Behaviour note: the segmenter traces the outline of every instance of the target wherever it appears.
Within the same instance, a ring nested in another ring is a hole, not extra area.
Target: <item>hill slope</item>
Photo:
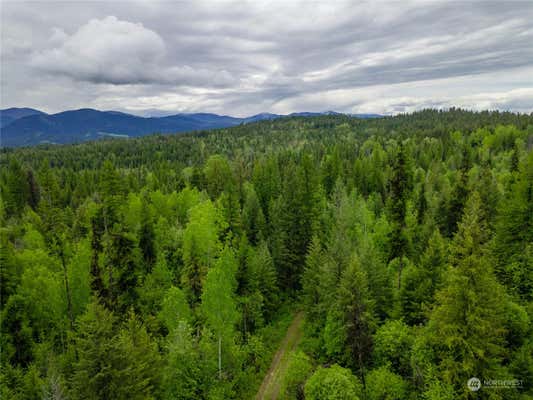
[[[10,108],[6,109],[0,110],[0,127],[6,126],[16,120],[27,116],[36,115],[40,114],[42,115],[46,114],[41,111],[35,109],[29,108]]]
[[[90,109],[80,109],[51,115],[43,114],[34,114],[15,120],[2,128],[2,145],[9,147],[31,145],[42,143],[71,143],[97,139],[103,136],[114,136],[133,137],[145,135],[151,133],[168,133],[226,127],[233,126],[241,123],[241,119],[213,114],[187,114],[156,118],[152,117],[147,118],[111,111],[101,111]]]
[[[160,117],[141,117],[121,112],[86,109],[73,110],[49,115],[36,110],[28,109],[8,109],[1,112],[4,119],[1,131],[1,146],[8,147],[30,146],[45,143],[63,144],[70,143],[76,143],[98,139],[104,137],[138,137],[153,133],[176,133],[219,128],[224,128],[257,121],[277,119],[286,116],[277,114],[263,113],[248,117],[242,118],[206,113],[182,114]],[[292,113],[290,116],[314,116],[339,114],[334,112],[318,113],[304,113]],[[368,115],[362,115],[361,118],[368,118]]]

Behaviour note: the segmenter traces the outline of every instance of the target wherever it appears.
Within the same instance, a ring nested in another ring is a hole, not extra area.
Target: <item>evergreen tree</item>
[[[116,317],[104,307],[94,301],[88,306],[87,311],[77,322],[77,333],[75,340],[77,359],[73,367],[72,386],[74,399],[97,399],[114,397],[113,374],[112,354],[115,350],[113,340],[115,332]]]
[[[428,243],[426,250],[422,256],[419,265],[413,265],[406,270],[404,282],[399,295],[400,304],[402,315],[406,322],[411,325],[421,324],[427,321],[427,316],[434,301],[435,291],[441,288],[446,269],[446,255],[447,257],[446,244],[437,229],[433,234]]]
[[[443,381],[454,385],[461,398],[467,398],[471,393],[464,383],[472,376],[498,376],[503,349],[503,300],[501,288],[496,281],[484,250],[487,239],[487,230],[482,214],[480,199],[475,191],[466,204],[464,213],[451,247],[451,267],[446,285],[437,294],[437,304],[431,315],[429,323],[429,333],[434,343],[439,368]]]
[[[469,151],[463,150],[462,158],[460,167],[457,172],[455,184],[451,195],[449,207],[447,215],[448,215],[447,223],[444,227],[444,230],[450,238],[455,233],[462,216],[464,207],[467,200],[469,191],[468,184],[468,174],[471,167]]]
[[[274,315],[279,306],[278,281],[276,271],[274,267],[272,259],[266,243],[261,242],[256,250],[250,253],[248,260],[249,267],[248,271],[249,275],[251,291],[259,294],[261,298],[264,307],[263,312],[266,320],[270,320]]]
[[[320,309],[322,298],[321,299],[320,283],[322,276],[322,271],[325,261],[319,238],[315,236],[311,242],[306,260],[306,265],[302,277],[302,291],[304,303],[306,306],[308,320],[314,323],[321,322],[321,317],[323,314]]]
[[[7,215],[19,216],[27,203],[30,193],[30,186],[28,185],[27,174],[20,163],[16,158],[12,158],[8,166],[6,175],[5,184],[3,187],[2,196]]]
[[[342,349],[342,353],[349,355],[346,362],[357,368],[364,386],[365,367],[370,360],[370,356],[372,349],[372,334],[375,328],[375,318],[373,312],[373,302],[369,297],[366,274],[361,268],[359,260],[354,258],[347,269],[343,273],[339,285],[335,307],[333,308],[331,316],[336,319],[338,332],[332,333],[339,339],[344,341],[345,348]]]
[[[391,249],[390,260],[397,258],[400,260],[398,271],[397,286],[400,290],[402,280],[403,264],[402,257],[408,253],[408,240],[406,232],[406,214],[407,202],[411,187],[410,163],[403,145],[401,143],[393,167],[393,174],[390,183],[390,193],[389,204],[392,226]]]
[[[129,399],[150,399],[154,397],[158,379],[159,357],[156,344],[152,340],[136,316],[131,311],[123,328],[116,334],[116,317],[102,306],[96,303],[91,303],[88,308],[87,313],[81,317],[78,323],[78,332],[75,338],[76,347],[78,354],[77,360],[74,365],[74,371],[72,380],[73,394],[75,398],[84,399],[92,399],[111,398],[124,400]]]
[[[259,241],[265,239],[265,221],[263,212],[258,198],[253,186],[253,185],[247,183],[244,187],[245,197],[243,211],[243,216],[242,216],[244,228],[247,234],[249,242],[253,245],[257,245]]]
[[[530,153],[521,165],[515,181],[501,203],[495,225],[495,239],[492,245],[492,252],[496,261],[496,272],[499,279],[512,293],[519,296],[525,300],[533,300],[533,162],[533,153]]]
[[[139,245],[146,272],[151,272],[156,260],[155,235],[153,225],[153,218],[151,214],[151,211],[145,199],[142,203],[141,212],[141,225],[139,235]]]

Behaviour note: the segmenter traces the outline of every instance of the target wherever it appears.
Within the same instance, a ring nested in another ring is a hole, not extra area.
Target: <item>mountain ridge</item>
[[[154,133],[171,134],[228,127],[260,121],[288,117],[309,117],[323,115],[332,115],[343,114],[334,111],[318,112],[299,112],[286,115],[269,113],[261,113],[247,117],[235,117],[210,113],[182,113],[173,115],[144,117],[113,110],[104,111],[88,108],[83,108],[75,110],[68,110],[52,114],[48,114],[38,110],[27,108],[11,108],[0,110],[0,116],[3,120],[0,133],[0,147],[9,147],[31,146],[45,143],[60,144],[75,143],[98,139],[105,136],[122,137],[138,137]],[[371,118],[382,117],[377,114],[345,114],[353,117],[364,118]]]

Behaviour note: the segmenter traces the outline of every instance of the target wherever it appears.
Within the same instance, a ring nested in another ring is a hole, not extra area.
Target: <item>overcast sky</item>
[[[242,116],[263,112],[282,113],[331,110],[356,113],[398,113],[424,108],[457,106],[473,109],[495,109],[533,112],[533,1],[421,2],[348,2],[334,1],[218,2],[196,1],[39,2],[1,1],[1,108],[27,106],[49,112],[88,107],[106,110],[119,110],[141,115],[200,111]]]

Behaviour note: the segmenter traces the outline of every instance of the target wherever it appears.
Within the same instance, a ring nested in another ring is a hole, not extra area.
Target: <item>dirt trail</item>
[[[301,338],[302,333],[301,329],[304,313],[302,312],[297,313],[288,329],[285,337],[280,347],[276,353],[262,383],[260,388],[254,400],[276,400],[279,393],[282,375],[286,367],[288,360],[287,356],[297,345]]]

